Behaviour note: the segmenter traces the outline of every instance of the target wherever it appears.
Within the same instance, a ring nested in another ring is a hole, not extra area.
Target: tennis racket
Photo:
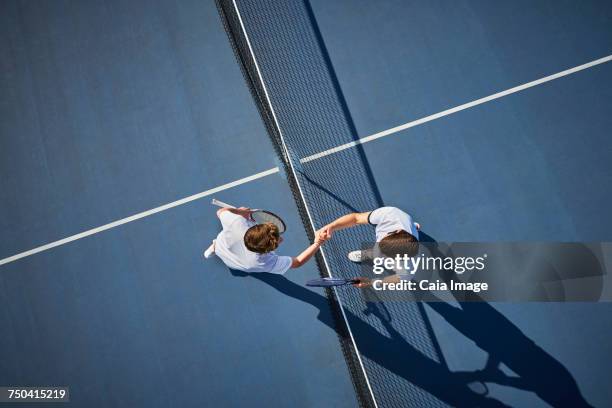
[[[328,287],[349,285],[357,284],[361,281],[358,279],[334,278],[318,278],[310,280],[306,283],[307,286],[316,287]]]
[[[258,209],[251,209],[251,217],[256,224],[272,223],[277,226],[280,234],[284,233],[286,230],[286,225],[282,219],[277,215],[269,211]],[[212,204],[219,207],[224,208],[236,208],[236,207],[218,200],[212,199]]]

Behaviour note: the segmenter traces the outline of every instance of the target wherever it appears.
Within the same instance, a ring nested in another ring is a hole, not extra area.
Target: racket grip
[[[213,198],[211,202],[211,204],[222,208],[236,208],[236,207],[218,200]]]

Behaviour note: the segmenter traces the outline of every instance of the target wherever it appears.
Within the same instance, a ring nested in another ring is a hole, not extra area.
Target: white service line
[[[598,65],[612,61],[612,55],[607,56],[518,86],[517,86],[422,118],[361,138],[356,141],[344,144],[301,159],[302,164],[348,149],[359,144],[364,144],[443,117],[518,92]],[[178,206],[234,187],[278,172],[280,168],[276,167],[208,190],[122,219],[50,243],[0,260],[0,265],[7,264],[37,253],[51,249],[125,224]]]
[[[393,134],[458,112],[464,110],[507,96],[565,76],[608,62],[612,60],[612,55],[607,56],[545,77],[493,94],[437,113],[398,126],[390,129],[385,130],[333,148],[325,151],[308,156],[300,160],[303,164],[347,149],[355,146],[359,144],[364,144],[380,138],[388,136]]]
[[[116,221],[67,237],[62,239],[12,256],[4,259],[0,260],[0,266],[23,258],[29,256],[96,234],[158,213],[222,191],[262,178],[279,172],[279,168],[275,167],[265,171],[201,192],[181,199]]]

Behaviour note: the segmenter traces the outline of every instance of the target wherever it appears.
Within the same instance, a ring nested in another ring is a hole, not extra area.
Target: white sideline
[[[501,98],[586,69],[612,61],[612,54],[598,59],[521,85],[520,85],[425,117],[358,139],[357,141],[347,143],[301,159],[302,164],[342,151],[360,144],[364,144],[437,119]],[[267,170],[181,199],[101,226],[34,248],[0,260],[0,266],[75,241],[149,216],[214,194],[279,172],[279,167]]]
[[[522,91],[527,89],[580,71],[608,62],[612,60],[612,55],[607,56],[545,77],[493,94],[431,115],[430,115],[362,138],[333,148],[301,159],[301,163],[306,163],[326,156],[335,153],[342,151],[360,144],[364,144],[383,137],[432,121],[476,106],[515,93]]]
[[[102,232],[146,217],[211,195],[237,186],[258,179],[277,173],[280,169],[276,167],[265,171],[204,191],[181,199],[119,220],[82,232],[18,254],[0,260],[0,265],[4,265],[35,254]]]

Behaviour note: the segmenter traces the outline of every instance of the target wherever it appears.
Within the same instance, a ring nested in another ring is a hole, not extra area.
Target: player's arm
[[[292,258],[291,268],[299,268],[311,259],[312,257],[319,249],[328,238],[329,240],[329,234],[322,231],[316,233],[315,242],[308,247],[300,254]]]
[[[232,213],[243,217],[247,219],[250,219],[252,211],[250,208],[246,207],[240,207],[238,208],[220,208],[217,212],[217,217],[221,218],[220,217],[222,213],[227,211]]]
[[[322,230],[323,230],[329,233],[339,230],[362,224],[368,224],[368,217],[371,212],[365,212],[361,213],[352,213],[345,215],[326,225]]]

